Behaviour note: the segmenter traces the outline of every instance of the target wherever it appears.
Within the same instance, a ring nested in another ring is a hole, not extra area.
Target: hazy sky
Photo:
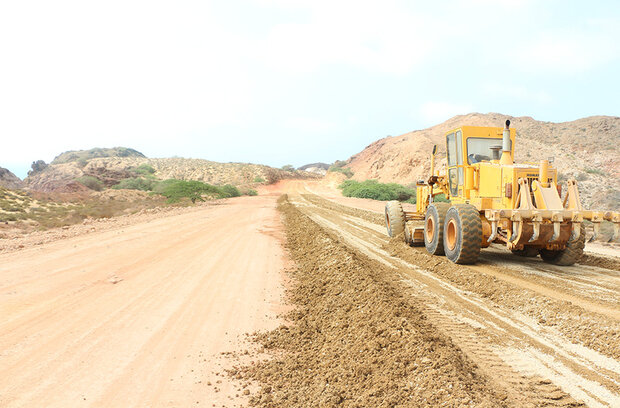
[[[250,0],[246,1],[79,1],[1,1],[0,11],[0,165],[23,177],[34,159],[48,161],[62,151],[100,147],[123,146],[135,148],[150,157],[182,156],[221,161],[255,162],[278,166],[348,158],[376,139],[430,126],[453,116],[474,111],[526,115],[545,121],[566,121],[592,115],[620,115],[620,1],[521,1],[517,0],[427,1]]]

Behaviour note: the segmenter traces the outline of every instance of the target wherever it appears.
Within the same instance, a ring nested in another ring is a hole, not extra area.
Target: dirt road
[[[275,327],[278,323],[275,318],[281,307],[283,255],[280,219],[275,209],[275,196],[231,199],[221,205],[209,205],[188,213],[164,217],[122,228],[70,238],[0,256],[0,407],[133,406],[211,406],[243,401],[242,389],[222,374],[220,353],[245,349],[244,333]]]

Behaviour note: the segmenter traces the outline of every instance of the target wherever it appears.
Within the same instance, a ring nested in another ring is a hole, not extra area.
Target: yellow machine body
[[[614,240],[618,239],[620,231],[620,213],[608,211],[587,211],[582,208],[575,180],[569,180],[564,199],[557,183],[557,170],[546,160],[536,163],[515,164],[514,159],[516,132],[507,121],[506,128],[463,126],[446,133],[446,166],[441,169],[435,169],[435,147],[431,156],[431,175],[428,180],[417,182],[416,213],[406,213],[407,221],[424,219],[425,212],[438,194],[444,194],[452,205],[467,204],[474,206],[480,213],[483,235],[480,247],[486,247],[492,242],[503,242],[512,250],[520,250],[526,247],[551,250],[563,250],[568,242],[575,241],[581,232],[583,219],[594,222],[595,239],[601,223],[605,219],[614,223]]]

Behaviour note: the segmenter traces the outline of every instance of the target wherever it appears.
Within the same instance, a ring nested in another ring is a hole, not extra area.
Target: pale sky
[[[491,0],[413,1],[264,0],[230,1],[7,1],[0,1],[0,164],[24,178],[31,162],[40,158],[48,162],[61,151],[125,145],[152,157],[192,157],[224,162],[233,161],[260,163],[277,166],[346,159],[377,139],[431,126],[460,113],[497,112],[555,122],[573,120],[590,115],[620,115],[620,1]]]

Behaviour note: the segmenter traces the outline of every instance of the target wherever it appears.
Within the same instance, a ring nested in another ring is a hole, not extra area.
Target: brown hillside
[[[562,180],[573,177],[579,181],[580,191],[583,203],[586,207],[616,209],[620,206],[620,117],[598,116],[589,117],[570,122],[557,123],[537,121],[530,117],[516,117],[495,113],[484,114],[472,113],[454,117],[438,125],[422,130],[413,131],[399,136],[383,138],[367,146],[364,150],[350,158],[347,165],[355,173],[353,178],[358,180],[375,179],[384,182],[396,182],[407,185],[427,176],[429,171],[429,155],[433,144],[437,144],[441,155],[444,155],[445,145],[444,135],[450,129],[465,125],[480,126],[502,126],[506,119],[510,119],[517,132],[516,149],[516,162],[534,162],[551,157],[555,158],[554,165],[558,167]]]
[[[256,164],[238,163],[221,163],[198,159],[174,158],[107,157],[103,158],[93,158],[84,162],[76,161],[57,164],[51,164],[43,170],[30,175],[24,180],[29,189],[38,191],[49,192],[73,192],[88,189],[77,180],[87,175],[99,180],[103,187],[110,187],[127,178],[137,177],[133,170],[142,165],[149,165],[155,170],[153,177],[162,180],[169,179],[196,180],[217,185],[231,184],[237,186],[246,186],[258,183],[274,183],[281,179],[292,178],[318,178],[318,175],[303,171],[286,171]]]

